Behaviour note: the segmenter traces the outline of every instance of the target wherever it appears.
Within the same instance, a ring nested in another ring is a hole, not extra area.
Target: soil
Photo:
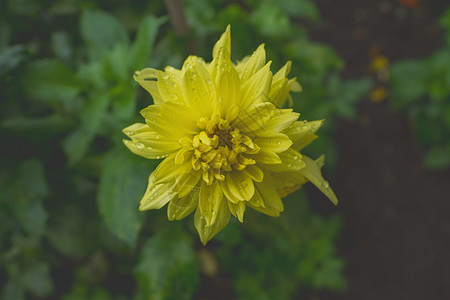
[[[330,208],[318,193],[311,191],[312,207],[325,215],[331,211],[340,213],[343,217],[345,228],[339,243],[340,254],[347,261],[346,274],[348,281],[348,290],[342,295],[310,295],[301,299],[425,299],[450,299],[450,170],[430,171],[423,167],[424,150],[415,140],[407,119],[399,112],[394,112],[389,108],[389,97],[378,103],[371,102],[368,97],[359,104],[359,116],[356,121],[339,121],[335,136],[338,146],[339,155],[337,173],[332,181],[341,202],[337,209]],[[324,23],[310,34],[313,40],[330,44],[347,63],[343,76],[350,78],[369,76],[368,69],[371,54],[375,50],[389,59],[390,63],[407,58],[420,58],[428,56],[443,43],[442,31],[436,25],[437,17],[450,5],[449,1],[420,1],[417,8],[407,8],[401,5],[404,1],[316,0]]]

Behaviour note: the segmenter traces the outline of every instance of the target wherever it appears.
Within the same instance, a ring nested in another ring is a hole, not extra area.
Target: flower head
[[[164,159],[150,176],[147,190],[140,204],[140,210],[158,209],[169,203],[167,210],[169,220],[180,220],[195,211],[194,223],[201,240],[204,244],[226,226],[232,214],[242,222],[247,206],[270,216],[278,216],[284,210],[281,198],[296,190],[309,180],[336,204],[337,200],[329,185],[322,177],[320,170],[323,163],[323,157],[313,160],[298,152],[317,137],[315,133],[323,121],[298,121],[299,115],[290,109],[280,109],[289,97],[290,91],[298,92],[302,89],[295,78],[287,79],[291,65],[290,61],[273,75],[270,69],[271,61],[266,63],[264,45],[259,46],[252,55],[234,65],[230,58],[231,42],[229,25],[213,48],[213,60],[209,63],[196,56],[188,57],[180,70],[167,66],[164,71],[147,68],[135,73],[134,79],[152,95],[154,103],[141,111],[146,123],[136,123],[122,130],[132,140],[124,140],[125,145],[134,153],[149,159]]]

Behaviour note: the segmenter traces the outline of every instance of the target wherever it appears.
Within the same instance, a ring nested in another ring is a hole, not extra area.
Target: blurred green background
[[[314,158],[324,153],[326,157],[325,172],[331,183],[342,154],[337,151],[336,132],[342,122],[357,122],[359,100],[376,105],[381,102],[402,116],[407,116],[418,145],[424,149],[424,166],[429,169],[444,169],[450,167],[450,11],[430,22],[441,26],[440,47],[421,58],[400,59],[392,64],[376,50],[370,54],[369,71],[357,76],[342,76],[346,65],[332,46],[314,39],[315,32],[334,32],[320,12],[317,2],[310,0],[243,0],[239,1],[205,0],[165,1],[6,0],[0,3],[0,149],[0,299],[336,299],[344,299],[352,293],[343,269],[347,260],[338,255],[336,241],[340,239],[343,219],[325,199],[303,189],[285,199],[286,210],[280,218],[271,218],[248,210],[243,225],[234,220],[205,247],[200,244],[191,217],[179,222],[167,222],[165,209],[142,213],[136,209],[145,190],[148,176],[158,163],[133,155],[123,146],[121,129],[142,119],[137,112],[152,103],[151,97],[132,80],[133,71],[148,67],[160,69],[168,65],[179,68],[188,54],[196,54],[210,60],[213,45],[228,24],[232,25],[232,57],[235,61],[251,53],[264,42],[275,71],[289,59],[294,63],[290,76],[297,76],[304,92],[293,94],[294,108],[306,120],[326,119],[326,124],[306,153]],[[378,1],[387,4],[401,23],[402,14],[412,14],[412,18],[423,18],[424,13],[404,1]],[[312,201],[320,202],[313,212],[309,206]],[[356,21],[363,15],[354,14]]]

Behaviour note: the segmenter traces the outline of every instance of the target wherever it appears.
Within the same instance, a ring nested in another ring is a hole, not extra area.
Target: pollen
[[[260,149],[258,145],[254,144],[251,138],[246,135],[241,133],[238,128],[230,125],[227,119],[222,119],[218,113],[214,113],[210,119],[202,117],[197,120],[197,125],[200,132],[191,139],[187,137],[180,138],[180,144],[182,147],[176,155],[181,158],[175,162],[181,165],[184,161],[184,154],[192,150],[191,161],[193,170],[201,170],[203,179],[207,185],[211,185],[214,179],[224,182],[226,174],[234,170],[241,170],[245,169],[247,165],[252,165],[257,164],[255,160],[248,157],[249,154],[257,154]]]

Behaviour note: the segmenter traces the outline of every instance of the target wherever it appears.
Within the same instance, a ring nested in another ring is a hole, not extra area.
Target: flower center
[[[238,128],[233,128],[227,120],[222,119],[215,113],[211,119],[203,117],[196,122],[201,131],[191,139],[186,137],[181,139],[180,143],[184,146],[186,150],[192,150],[191,162],[194,170],[202,170],[202,178],[207,184],[211,184],[215,178],[221,182],[225,179],[224,173],[232,171],[231,169],[242,170],[248,165],[255,164],[255,161],[245,156],[245,154],[254,154],[258,153],[260,149],[248,136],[241,133]]]

